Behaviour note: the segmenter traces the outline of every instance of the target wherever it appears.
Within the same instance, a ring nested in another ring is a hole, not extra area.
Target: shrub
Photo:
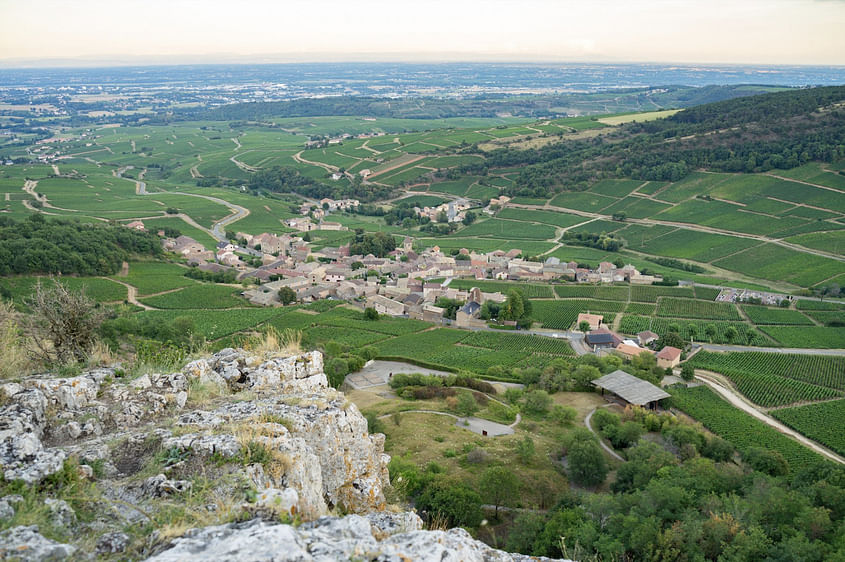
[[[533,440],[529,435],[525,435],[524,438],[516,443],[516,453],[522,463],[527,464],[532,460],[535,454],[535,446]]]
[[[630,421],[617,425],[611,425],[607,426],[607,436],[614,447],[623,449],[629,447],[638,442],[643,432],[642,426],[638,423]]]
[[[604,434],[607,427],[612,425],[616,426],[620,425],[620,416],[602,408],[596,410],[591,419],[591,423],[596,430]]]
[[[474,396],[467,392],[462,392],[457,397],[457,404],[455,410],[458,414],[465,417],[469,417],[479,409],[479,406]]]
[[[489,454],[484,450],[479,448],[475,448],[466,453],[466,459],[468,463],[475,464],[483,464],[489,461]]]
[[[523,409],[526,413],[538,415],[546,414],[552,402],[552,399],[546,391],[540,390],[534,390],[525,394],[524,397]]]
[[[550,416],[555,422],[562,424],[571,424],[575,419],[577,415],[577,411],[574,407],[558,405],[557,404],[552,406]]]

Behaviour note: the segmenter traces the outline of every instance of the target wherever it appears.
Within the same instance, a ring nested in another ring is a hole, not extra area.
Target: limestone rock
[[[69,529],[76,525],[77,521],[76,514],[69,504],[63,500],[49,498],[44,501],[50,512],[49,517],[50,523],[56,527],[65,529]]]
[[[32,562],[64,560],[74,555],[76,548],[70,545],[56,542],[46,538],[38,532],[38,526],[19,526],[8,529],[0,533],[0,559],[9,559],[20,560],[24,562]]]
[[[99,554],[104,554],[119,553],[124,551],[130,542],[130,538],[126,533],[120,532],[111,532],[103,535],[97,540],[96,551]]]
[[[384,525],[376,530],[371,519],[352,514],[342,518],[324,517],[296,528],[289,525],[268,523],[257,519],[244,523],[230,524],[191,530],[185,536],[174,541],[172,547],[147,560],[157,562],[213,560],[219,561],[246,562],[259,561],[290,562],[352,560],[384,561],[479,562],[525,562],[544,559],[500,551],[472,538],[465,530],[433,531],[414,530],[391,535],[387,521],[392,518],[397,523],[404,520],[413,527],[419,524],[419,518],[380,514],[376,519]],[[384,533],[377,539],[376,532]]]
[[[192,486],[192,482],[184,480],[178,480],[168,479],[163,473],[156,476],[148,478],[144,483],[142,487],[146,495],[152,497],[162,497],[180,494],[190,490]]]
[[[295,516],[299,511],[299,496],[295,489],[291,488],[280,489],[276,488],[267,488],[259,492],[255,504],[261,508],[266,508],[277,514],[283,514],[289,516]]]

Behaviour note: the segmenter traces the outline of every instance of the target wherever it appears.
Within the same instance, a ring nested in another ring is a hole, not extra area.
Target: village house
[[[367,306],[375,309],[380,314],[384,314],[392,316],[402,316],[405,311],[405,307],[403,303],[393,300],[381,295],[373,295],[367,299]]]
[[[143,222],[139,220],[136,220],[124,225],[128,228],[140,231],[145,231],[145,226]]]
[[[626,360],[631,360],[636,357],[643,353],[653,354],[654,352],[650,350],[642,348],[632,343],[620,343],[614,350]]]
[[[658,368],[659,367],[664,368],[675,368],[680,362],[682,350],[671,346],[666,346],[656,354]]]

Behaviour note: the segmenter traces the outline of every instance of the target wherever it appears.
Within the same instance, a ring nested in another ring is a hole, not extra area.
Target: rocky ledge
[[[5,485],[0,506],[0,559],[47,560],[100,555],[128,559],[183,560],[316,560],[361,559],[513,560],[523,558],[492,550],[461,530],[423,531],[421,520],[411,512],[387,513],[384,491],[389,485],[383,434],[368,434],[366,420],[344,395],[328,386],[320,352],[283,356],[226,349],[212,356],[189,363],[179,373],[147,374],[129,380],[117,369],[95,369],[74,377],[37,376],[0,385],[0,467]],[[74,492],[59,498],[68,487]]]

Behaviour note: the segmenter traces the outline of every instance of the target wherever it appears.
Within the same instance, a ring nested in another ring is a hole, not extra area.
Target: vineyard
[[[689,361],[695,367],[729,375],[733,373],[764,376],[775,375],[833,389],[845,390],[845,357],[833,356],[747,352],[721,353],[701,351]]]
[[[671,400],[672,404],[700,422],[711,431],[727,440],[739,450],[744,451],[752,447],[762,447],[779,452],[788,462],[790,471],[794,473],[819,463],[822,459],[819,455],[771,427],[730,405],[705,386],[692,388],[672,387],[669,392],[673,395]]]
[[[694,295],[692,289],[684,287],[669,287],[655,286],[633,285],[631,288],[631,300],[637,302],[645,302],[656,303],[659,297],[678,297],[693,298]]]
[[[554,298],[554,293],[550,285],[543,285],[519,283],[478,280],[455,279],[450,283],[449,287],[462,290],[468,290],[477,287],[484,292],[498,292],[507,295],[510,290],[515,288],[522,290],[523,294],[526,298]]]
[[[668,318],[654,318],[646,316],[636,316],[627,314],[622,317],[620,325],[620,331],[625,334],[634,335],[645,330],[650,330],[660,334],[669,332],[673,326],[679,328],[679,333],[685,340],[704,341],[711,341],[707,333],[707,327],[711,326],[716,330],[712,338],[712,343],[731,343],[743,345],[750,341],[751,345],[770,345],[772,343],[755,330],[748,323]],[[731,326],[736,330],[737,336],[732,340],[728,337],[728,330]]]
[[[741,317],[733,304],[712,302],[691,299],[671,298],[665,297],[660,299],[657,309],[657,315],[662,317],[707,319],[731,321],[740,321]]]
[[[603,314],[605,323],[611,323],[615,317],[615,312],[621,312],[626,304],[616,301],[580,300],[556,300],[554,301],[532,301],[533,319],[541,323],[544,328],[563,330],[569,329],[577,319],[578,314],[587,312]]]
[[[329,341],[334,341],[341,344],[356,347],[360,347],[372,344],[388,337],[384,334],[360,330],[352,330],[331,326],[314,326],[303,331],[303,338],[306,343],[311,345],[324,344]]]
[[[829,388],[810,384],[773,374],[754,374],[741,371],[731,371],[723,373],[736,385],[738,391],[754,403],[763,407],[773,407],[789,405],[798,402],[810,402],[842,396],[842,392]]]
[[[573,350],[567,341],[542,336],[532,335],[511,334],[485,331],[473,332],[473,333],[461,341],[462,345],[505,351],[527,352],[557,355],[574,355]]]
[[[805,327],[779,326],[768,326],[761,329],[765,332],[786,347],[801,348],[817,348],[832,349],[845,348],[845,328],[810,326]]]
[[[611,286],[597,285],[579,284],[577,285],[556,285],[554,289],[558,296],[562,298],[594,298],[599,299],[624,301],[628,299],[630,289],[626,286]]]
[[[741,307],[752,322],[759,325],[811,325],[814,323],[803,314],[795,310],[776,308],[771,308],[760,306],[750,306],[746,305]]]
[[[845,455],[845,414],[845,400],[839,400],[822,403],[778,410],[770,412],[773,417],[806,436],[826,446],[841,455]]]
[[[143,303],[155,308],[166,309],[221,309],[253,307],[250,303],[237,294],[244,289],[225,285],[209,284],[195,284],[185,288],[155,296],[141,299]]]

